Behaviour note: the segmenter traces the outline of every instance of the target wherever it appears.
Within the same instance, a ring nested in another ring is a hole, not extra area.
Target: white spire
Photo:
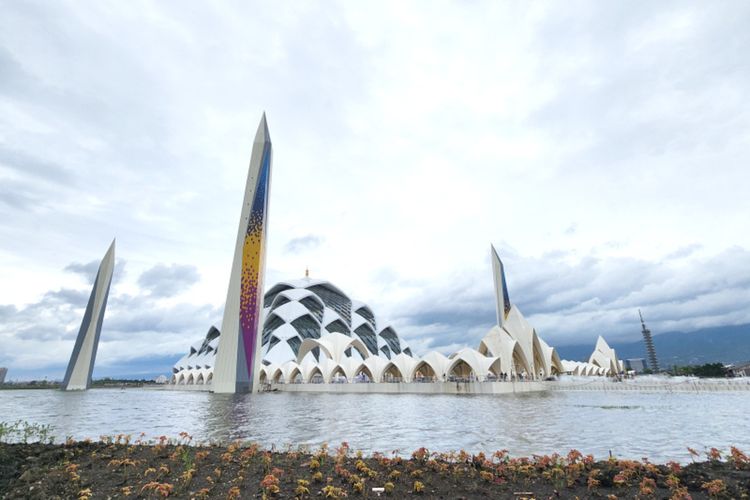
[[[505,278],[503,265],[493,245],[491,245],[491,254],[496,305],[497,325],[502,327],[507,316],[511,308],[511,306]]]

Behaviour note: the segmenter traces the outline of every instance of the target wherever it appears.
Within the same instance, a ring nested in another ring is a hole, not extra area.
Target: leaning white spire
[[[251,391],[258,386],[261,360],[260,335],[265,268],[268,203],[271,179],[272,147],[265,114],[263,114],[253,144],[229,284],[214,372],[212,387],[214,392],[231,393]]]
[[[496,304],[497,325],[502,328],[506,318],[511,309],[511,305],[505,278],[503,265],[493,245],[491,245],[491,255]]]
[[[62,390],[85,390],[91,386],[92,373],[97,351],[99,339],[114,267],[115,241],[113,240],[99,267],[76,341],[62,385]]]

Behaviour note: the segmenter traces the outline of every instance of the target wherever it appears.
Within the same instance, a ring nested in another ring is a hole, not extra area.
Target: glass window
[[[265,345],[270,339],[270,334],[280,326],[284,324],[284,320],[275,314],[270,314],[264,323],[262,338],[262,345]]]
[[[399,340],[395,332],[392,328],[388,327],[381,332],[380,335],[387,343],[393,353],[398,354],[401,352]]]
[[[323,318],[323,305],[318,302],[318,301],[311,297],[307,297],[299,301],[315,316],[315,317],[320,323]]]
[[[326,330],[331,333],[336,332],[341,333],[351,337],[349,328],[341,321],[337,319],[332,322],[326,326]]]
[[[269,347],[269,350],[275,346],[276,344],[280,342],[280,338],[279,340],[276,336],[271,336]]]
[[[389,346],[384,346],[381,348],[381,352],[389,359],[391,358],[391,353],[389,348],[387,347]]]
[[[377,341],[376,336],[374,332],[368,324],[361,324],[355,331],[367,348],[372,354],[378,354]]]
[[[298,355],[300,346],[302,341],[297,337],[293,337],[289,339],[288,338],[287,342],[291,348],[295,356],[297,356]]]
[[[282,284],[278,284],[266,293],[264,297],[264,307],[270,307],[274,299],[278,293],[282,292],[282,291],[291,289],[293,287],[286,285]]]
[[[272,310],[277,308],[291,301],[285,296],[281,296],[271,304],[273,305]]]
[[[376,327],[376,325],[374,316],[372,312],[366,307],[361,307],[355,311],[358,314],[367,320],[373,328],[374,330]]]
[[[318,295],[325,305],[331,308],[340,314],[348,324],[351,324],[351,300],[340,293],[324,285],[315,285],[307,289]]]
[[[297,331],[302,339],[313,338],[317,339],[321,337],[320,330],[320,326],[311,316],[306,314],[292,321],[291,324]]]

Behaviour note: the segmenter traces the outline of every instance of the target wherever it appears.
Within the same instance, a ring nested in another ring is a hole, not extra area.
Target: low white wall
[[[182,384],[178,385],[172,384],[165,384],[157,386],[151,387],[155,389],[166,390],[189,391],[203,391],[207,392],[212,390],[212,384],[211,383],[207,384],[190,385]]]
[[[271,390],[290,392],[318,392],[341,393],[370,393],[409,394],[506,394],[544,391],[549,388],[542,382],[437,382],[433,383],[361,383],[281,384],[270,384]]]
[[[702,380],[674,382],[668,380],[662,381],[642,381],[632,380],[621,382],[601,381],[601,380],[586,382],[556,382],[548,383],[553,390],[579,391],[629,391],[652,392],[713,392],[736,391],[750,391],[750,384],[744,381],[726,380],[715,380],[706,379]]]

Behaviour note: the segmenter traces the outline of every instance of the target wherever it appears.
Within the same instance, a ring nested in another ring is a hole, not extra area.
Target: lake
[[[564,453],[573,448],[600,458],[610,454],[627,458],[649,457],[652,461],[689,461],[688,446],[700,451],[713,446],[726,451],[731,444],[750,452],[750,395],[747,391],[674,393],[573,391],[553,391],[499,396],[465,395],[278,393],[234,395],[143,389],[96,389],[83,392],[65,392],[53,390],[0,390],[0,420],[10,422],[18,420],[51,425],[58,441],[70,436],[79,439],[118,434],[177,437],[182,430],[191,434],[196,441],[248,440],[283,449],[286,444],[316,446],[326,442],[333,446],[346,440],[354,450],[390,452],[398,449],[403,456],[422,446],[434,451],[465,450],[472,452],[508,449],[513,457],[535,454]]]

